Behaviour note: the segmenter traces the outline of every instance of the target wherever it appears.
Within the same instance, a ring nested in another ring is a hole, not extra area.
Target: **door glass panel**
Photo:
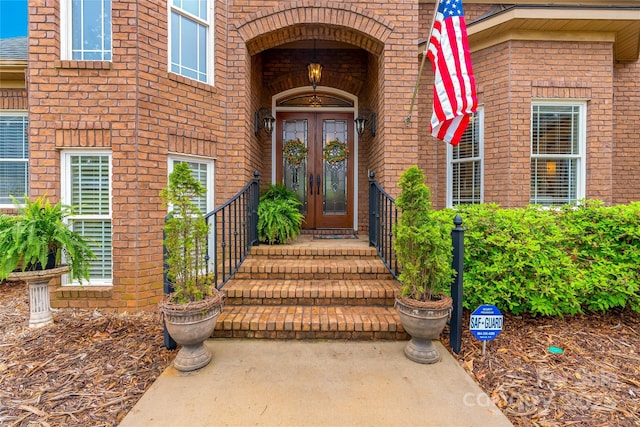
[[[325,149],[328,143],[335,140],[346,144],[347,140],[347,120],[323,120],[323,171],[324,175],[323,198],[323,215],[343,215],[347,213],[347,157],[340,161],[332,161],[325,157],[340,156],[341,152],[339,147],[332,150],[327,153]]]
[[[285,186],[294,192],[302,203],[301,213],[306,214],[308,205],[307,194],[307,157],[298,162],[294,160],[291,164],[287,159],[287,153],[284,152],[288,142],[298,140],[304,144],[308,149],[308,123],[306,119],[300,120],[285,120],[283,124],[283,150],[283,177]],[[291,160],[295,157],[296,152],[295,149],[292,153]]]

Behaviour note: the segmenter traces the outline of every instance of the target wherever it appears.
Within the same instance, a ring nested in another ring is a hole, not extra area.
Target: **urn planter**
[[[174,367],[178,370],[184,372],[194,371],[205,366],[211,361],[212,355],[203,342],[210,337],[214,330],[223,306],[223,297],[219,293],[197,303],[181,304],[170,303],[168,296],[161,302],[159,307],[164,319],[167,330],[176,343],[182,346],[174,361]]]
[[[450,315],[453,301],[451,297],[442,295],[441,300],[436,301],[422,302],[413,301],[407,298],[396,298],[395,307],[400,317],[402,325],[407,333],[411,336],[411,340],[406,345],[404,351],[406,357],[411,360],[418,363],[427,364],[435,363],[441,360],[441,356],[432,341],[438,339],[444,328]],[[419,306],[415,305],[417,302]]]

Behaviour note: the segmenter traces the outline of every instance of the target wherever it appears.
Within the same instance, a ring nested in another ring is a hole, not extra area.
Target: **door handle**
[[[320,190],[321,180],[320,174],[319,173],[316,177],[317,189],[317,195],[319,195],[321,194]]]
[[[313,195],[313,176],[312,172],[309,176],[309,185],[310,195]]]

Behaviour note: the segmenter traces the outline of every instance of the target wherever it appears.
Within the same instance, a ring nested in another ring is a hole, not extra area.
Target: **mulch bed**
[[[29,311],[28,292],[25,283],[7,283],[0,286],[0,426],[116,426],[173,359],[175,353],[164,349],[161,323],[158,314],[150,313],[131,315],[108,314],[87,310],[54,310],[54,325],[32,330],[28,326]]]
[[[55,324],[39,329],[28,329],[28,296],[24,283],[0,284],[0,426],[116,426],[173,359],[175,352],[164,349],[160,319],[157,313],[127,315],[85,310],[58,310],[54,312]],[[487,345],[486,353],[482,355],[482,344],[468,332],[469,312],[465,313],[462,352],[454,357],[516,426],[640,426],[640,314],[623,311],[605,315],[593,314],[566,319],[505,316],[502,333]],[[563,349],[563,354],[554,354],[548,350],[552,346]],[[465,403],[483,405],[482,399],[471,400]]]
[[[504,315],[503,331],[496,339],[487,343],[486,352],[482,355],[482,342],[475,339],[468,330],[469,312],[464,315],[461,354],[453,355],[515,426],[640,426],[640,314],[629,311],[619,311],[606,314],[590,314],[566,319],[521,317]],[[553,353],[553,346],[563,350],[562,354]],[[482,401],[470,400],[470,404],[482,405]]]

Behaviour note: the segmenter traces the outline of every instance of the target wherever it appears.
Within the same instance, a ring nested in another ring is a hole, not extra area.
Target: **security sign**
[[[503,324],[503,317],[498,308],[492,305],[481,305],[470,315],[470,332],[479,340],[484,341],[493,340],[501,332]]]

